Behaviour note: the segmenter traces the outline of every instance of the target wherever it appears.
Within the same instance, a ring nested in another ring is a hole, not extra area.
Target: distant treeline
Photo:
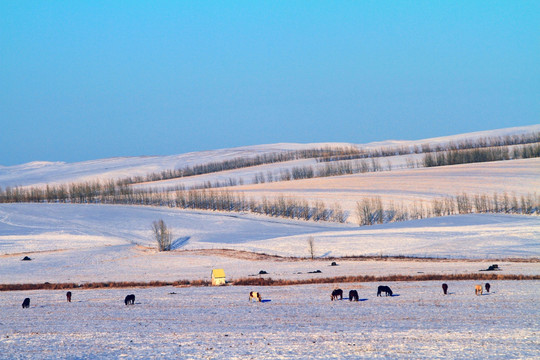
[[[353,152],[346,154],[338,154],[324,157],[322,156],[317,158],[317,162],[323,162],[347,160],[366,158],[388,157],[391,156],[426,153],[461,150],[472,149],[477,149],[491,147],[498,147],[515,145],[536,143],[540,142],[540,133],[530,133],[532,134],[515,135],[511,135],[496,137],[485,137],[474,139],[459,141],[456,142],[452,141],[446,144],[439,144],[435,145],[425,144],[410,146],[382,147],[378,149],[364,150],[357,152]]]
[[[341,161],[337,162],[327,163],[322,167],[316,168],[310,165],[308,166],[298,166],[291,169],[281,169],[277,175],[269,171],[265,174],[262,172],[255,174],[252,180],[253,184],[278,181],[286,181],[313,178],[335,176],[350,174],[381,171],[384,169],[380,164],[379,159],[373,158],[369,160]],[[218,183],[213,185],[220,185]]]

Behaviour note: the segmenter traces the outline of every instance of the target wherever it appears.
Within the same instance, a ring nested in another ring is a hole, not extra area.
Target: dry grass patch
[[[342,276],[327,278],[318,278],[294,280],[289,280],[266,278],[241,278],[233,281],[232,285],[243,286],[279,286],[309,284],[340,283],[373,282],[385,282],[408,281],[449,281],[472,280],[540,280],[540,275],[520,275],[484,273],[480,274],[456,274],[448,275],[432,274],[410,275],[397,275],[375,276],[368,275],[364,276]]]
[[[484,280],[540,280],[540,275],[521,275],[486,273],[479,273],[477,274],[454,274],[450,275],[430,274],[412,275],[362,276],[345,276],[292,280],[257,277],[241,278],[231,281],[228,285],[237,286],[281,286],[311,284],[352,283],[365,282],[386,282],[409,281],[437,281]],[[199,287],[212,285],[208,280],[179,280],[170,282],[161,281],[139,282],[96,282],[80,284],[70,283],[53,283],[17,284],[0,284],[0,291],[50,290],[85,289],[110,288],[162,287],[167,286],[183,287],[194,286]]]

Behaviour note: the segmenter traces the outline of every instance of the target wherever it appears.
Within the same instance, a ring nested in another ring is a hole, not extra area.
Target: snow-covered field
[[[265,277],[294,280],[359,275],[476,274],[496,262],[502,274],[540,275],[540,221],[538,216],[479,214],[451,216],[364,227],[354,226],[354,203],[367,195],[407,204],[464,192],[474,194],[531,194],[540,189],[540,159],[527,159],[426,169],[405,169],[415,155],[387,158],[393,171],[233,187],[252,197],[290,196],[339,204],[351,214],[348,224],[304,222],[246,214],[194,211],[157,207],[57,204],[0,204],[0,284],[117,282],[142,281],[209,280],[211,269],[224,268],[228,281],[258,275],[262,269],[268,273]],[[334,284],[279,287],[215,287],[73,290],[73,303],[65,302],[65,291],[13,291],[0,293],[0,359],[166,358],[210,359],[281,358],[289,359],[426,358],[474,359],[540,358],[539,281],[497,281],[492,281],[492,294],[474,296],[474,281],[450,281],[450,295],[442,296],[441,282],[389,282],[397,297],[376,298],[376,283],[340,284],[344,290],[358,289],[362,302],[328,301]],[[120,178],[239,157],[339,144],[276,144],[167,156],[105,159],[71,164],[38,162],[0,168],[0,187],[52,184]],[[313,159],[274,164],[140,186],[192,185],[206,181],[253,178],[255,173],[279,172],[280,168],[313,164]],[[539,125],[415,141],[392,141],[355,146],[372,149],[388,146],[412,146],[540,131]],[[151,233],[151,223],[162,218],[173,232],[173,252],[158,252]],[[247,300],[249,290],[261,291],[266,302],[249,304]],[[138,297],[134,306],[124,306],[123,298],[132,292]],[[309,259],[308,238],[314,238],[316,259]],[[31,297],[31,309],[20,309],[24,297]],[[367,259],[332,258],[353,255],[374,257]],[[407,255],[407,259],[390,259],[386,257]],[[20,261],[26,255],[33,260]]]
[[[470,196],[486,194],[491,197],[496,192],[499,197],[506,192],[509,196],[533,194],[540,189],[540,158],[457,165],[441,167],[406,169],[358,174],[258,184],[231,187],[232,190],[244,193],[246,197],[258,199],[282,196],[300,199],[307,198],[313,201],[319,200],[329,205],[339,203],[344,210],[349,211],[349,222],[355,222],[356,203],[364,198],[379,196],[387,204],[393,201],[397,207],[401,204],[408,206],[423,201],[429,204],[432,199],[440,199],[448,196],[452,197],[464,193]]]
[[[358,289],[360,302],[330,301],[330,293],[335,285],[312,285],[254,288],[249,287],[150,288],[142,289],[74,290],[71,304],[65,301],[65,291],[17,291],[1,293],[0,305],[0,359],[7,359],[78,359],[111,358],[163,359],[168,358],[197,359],[329,359],[387,358],[460,359],[532,359],[540,357],[540,308],[537,297],[540,292],[540,281],[493,281],[490,294],[474,296],[474,281],[449,282],[449,295],[443,296],[440,282],[405,282],[387,283],[394,292],[394,297],[376,297],[377,283],[341,284],[347,298],[349,289]],[[264,303],[248,303],[248,293],[252,290],[261,291]],[[135,306],[124,306],[123,301],[126,294],[136,294]],[[31,298],[30,309],[21,309],[21,303],[26,296]]]
[[[208,279],[211,268],[224,268],[229,279],[244,277],[256,274],[261,270],[267,271],[273,278],[294,279],[317,276],[362,275],[437,273],[447,274],[473,272],[487,268],[491,259],[540,257],[540,220],[536,217],[513,215],[480,215],[452,216],[358,228],[347,224],[319,223],[295,221],[259,216],[210,212],[198,212],[155,207],[140,207],[100,205],[48,204],[0,204],[0,283],[70,282],[178,280]],[[381,261],[340,261],[340,266],[330,267],[327,257],[348,255],[440,257],[455,259],[477,259],[473,262]],[[158,253],[150,229],[152,222],[162,218],[173,231],[175,251]],[[285,260],[266,257],[230,255],[216,250],[224,248],[285,256],[309,257],[307,238],[314,237],[316,261]],[[540,274],[540,263],[502,262],[503,274]],[[33,261],[20,261],[25,256],[29,256]],[[307,274],[320,269],[322,274]]]

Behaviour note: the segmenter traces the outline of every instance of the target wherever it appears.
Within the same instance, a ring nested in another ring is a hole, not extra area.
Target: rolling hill
[[[537,215],[494,213],[470,213],[358,227],[355,210],[359,202],[366,197],[379,197],[385,203],[429,205],[435,199],[467,193],[471,196],[482,194],[508,194],[519,200],[521,196],[533,196],[540,187],[540,160],[535,158],[433,167],[419,166],[422,153],[406,152],[380,157],[382,167],[375,171],[283,181],[274,175],[301,166],[325,167],[329,163],[309,156],[166,180],[137,182],[127,185],[133,189],[158,193],[169,188],[182,188],[229,179],[236,179],[234,186],[215,189],[261,201],[265,199],[294,198],[340,205],[348,215],[345,223],[294,220],[245,212],[207,211],[164,206],[137,206],[90,203],[0,203],[0,268],[3,283],[21,283],[61,281],[88,282],[99,280],[120,281],[206,278],[213,267],[224,267],[232,278],[245,277],[266,269],[278,278],[294,279],[306,277],[362,274],[438,272],[456,273],[477,271],[496,258],[507,273],[537,274],[540,254],[540,222]],[[0,168],[0,185],[5,189],[12,186],[31,187],[89,181],[103,181],[145,175],[152,172],[271,154],[340,147],[377,151],[381,149],[418,148],[427,144],[432,147],[493,137],[537,133],[540,126],[530,126],[416,141],[394,141],[361,145],[341,144],[276,144],[158,157],[115,158],[68,164],[36,162],[17,166]],[[158,253],[150,230],[151,222],[163,218],[173,233],[173,251]],[[311,271],[326,264],[326,259],[345,256],[362,256],[370,259],[344,259],[341,267],[324,268],[323,275],[312,275]],[[316,259],[309,261],[301,260],[308,257],[307,240],[311,237],[316,241]],[[403,260],[393,259],[391,267],[380,266],[387,256],[408,258]],[[254,181],[259,173],[266,177],[273,173],[273,181]],[[31,262],[20,262],[23,255],[32,258]],[[350,159],[337,162],[365,161],[365,159]]]

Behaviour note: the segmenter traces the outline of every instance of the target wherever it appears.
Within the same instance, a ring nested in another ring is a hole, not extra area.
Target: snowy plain
[[[96,358],[161,359],[179,358],[186,359],[362,359],[385,358],[456,359],[536,359],[540,354],[540,321],[537,297],[540,292],[540,281],[493,281],[490,293],[479,296],[474,295],[475,281],[449,282],[449,295],[443,295],[440,281],[386,283],[395,293],[392,297],[376,297],[377,283],[341,284],[347,298],[349,289],[357,289],[360,302],[330,301],[330,293],[337,284],[276,287],[204,287],[178,288],[174,287],[86,290],[74,290],[71,304],[66,302],[65,291],[18,291],[1,293],[0,304],[0,359],[92,359]],[[253,290],[261,291],[264,303],[248,303],[248,293]],[[125,306],[123,300],[128,293],[136,296],[135,305]],[[31,298],[30,309],[21,309],[21,303],[26,296]]]

